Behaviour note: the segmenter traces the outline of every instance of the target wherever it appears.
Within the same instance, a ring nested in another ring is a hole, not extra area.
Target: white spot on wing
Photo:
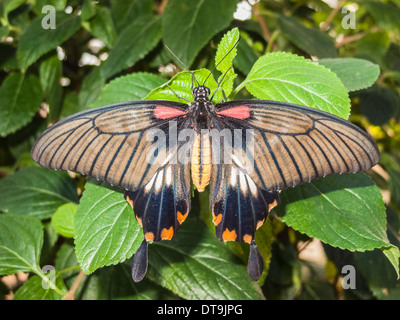
[[[163,181],[163,171],[165,170],[160,170],[158,173],[158,175],[156,181],[155,189],[158,191],[161,190],[162,185]]]
[[[257,187],[256,185],[249,175],[246,175],[246,176],[250,190],[253,195],[257,195]]]
[[[168,186],[171,185],[172,181],[172,171],[171,166],[168,166],[166,170],[166,183]]]
[[[247,191],[247,185],[245,175],[241,170],[239,173],[240,188],[242,191],[242,192],[246,193]]]
[[[157,173],[156,173],[148,183],[145,187],[145,191],[150,191],[154,183]]]
[[[232,169],[231,172],[230,181],[230,185],[233,187],[235,187],[237,182],[237,173],[236,169]]]
[[[239,167],[243,169],[245,169],[244,165],[243,164],[238,158],[236,155],[232,154],[231,157],[234,163]]]

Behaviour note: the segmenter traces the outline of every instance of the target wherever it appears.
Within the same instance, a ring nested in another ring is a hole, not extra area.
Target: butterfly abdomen
[[[196,187],[199,192],[203,192],[208,184],[209,184],[211,175],[211,166],[212,160],[210,137],[208,133],[201,133],[203,134],[198,134],[194,142],[192,151],[191,162],[191,171],[193,183]]]

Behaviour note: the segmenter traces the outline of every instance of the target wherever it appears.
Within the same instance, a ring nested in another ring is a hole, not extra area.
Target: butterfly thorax
[[[193,126],[196,131],[199,132],[203,129],[209,128],[210,114],[214,107],[212,103],[208,97],[210,93],[210,89],[204,86],[198,86],[193,91],[194,100],[191,104],[190,107],[192,115],[193,122]]]
[[[211,174],[211,145],[209,133],[207,129],[209,129],[210,114],[213,108],[213,105],[209,99],[210,90],[206,87],[200,86],[193,89],[194,102],[191,103],[191,108],[193,116],[193,126],[196,131],[197,135],[193,145],[191,160],[191,166],[192,180],[198,191],[204,191],[210,180]]]

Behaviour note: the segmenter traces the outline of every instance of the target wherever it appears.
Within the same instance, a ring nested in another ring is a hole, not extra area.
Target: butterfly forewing
[[[255,100],[251,101],[238,101],[216,104],[217,117],[214,121],[220,127],[228,127],[232,129],[242,129],[245,136],[251,136],[253,143],[252,148],[245,150],[249,161],[254,164],[247,172],[258,186],[269,191],[275,191],[284,189],[325,176],[338,173],[351,173],[367,170],[380,161],[380,155],[375,143],[367,134],[355,125],[343,119],[319,110],[291,104],[268,101]]]
[[[39,137],[31,151],[32,159],[44,167],[77,172],[128,190],[136,190],[144,186],[152,179],[162,163],[166,160],[166,155],[177,151],[168,149],[175,137],[170,136],[170,122],[174,120],[178,131],[188,125],[185,109],[188,105],[164,101],[138,101],[136,102],[124,103],[88,110],[69,117],[59,122],[48,129]]]

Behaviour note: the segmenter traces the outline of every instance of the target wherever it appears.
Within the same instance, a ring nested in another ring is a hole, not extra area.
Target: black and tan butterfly
[[[70,116],[50,127],[37,140],[31,151],[32,159],[44,167],[77,172],[125,189],[125,198],[132,206],[137,219],[143,228],[144,240],[133,259],[132,274],[134,281],[140,281],[147,272],[148,242],[171,239],[188,215],[190,208],[191,180],[200,193],[210,184],[210,208],[218,239],[222,241],[237,241],[250,243],[248,271],[252,279],[257,280],[263,271],[263,261],[254,240],[255,232],[264,222],[269,211],[279,203],[279,191],[297,185],[332,174],[365,171],[379,162],[380,154],[374,141],[362,130],[352,123],[325,112],[303,106],[273,101],[251,100],[225,102],[213,105],[209,98],[210,90],[201,84],[192,90],[194,101],[188,104],[166,101],[137,101],[112,105],[93,109]]]

